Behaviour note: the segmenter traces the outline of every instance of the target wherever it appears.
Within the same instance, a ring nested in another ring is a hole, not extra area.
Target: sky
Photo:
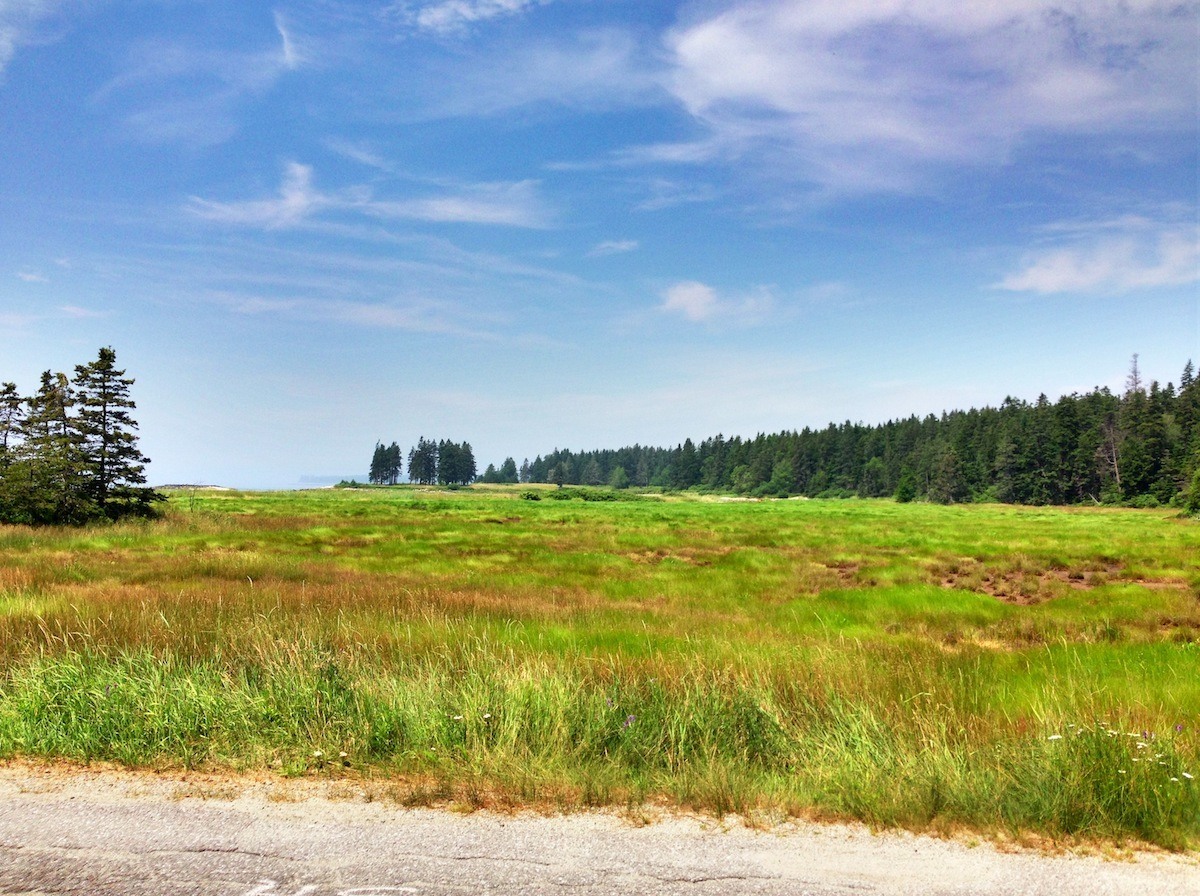
[[[32,394],[43,369],[70,371],[108,345],[131,377],[150,482],[283,489],[365,474],[376,440],[410,447],[421,437],[470,442],[480,467],[565,449],[585,450],[886,420],[1108,387],[1119,392],[1136,352],[1143,379],[1177,383],[1188,358],[1200,361],[1200,3],[1193,0],[699,0],[279,0],[0,0],[0,378]]]

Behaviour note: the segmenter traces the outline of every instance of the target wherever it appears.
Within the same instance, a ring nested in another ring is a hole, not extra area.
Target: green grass
[[[619,502],[521,500],[518,489],[444,491],[403,488],[300,493],[176,495],[166,520],[75,530],[0,529],[0,755],[118,761],[129,765],[372,775],[405,782],[412,800],[452,797],[474,804],[633,805],[657,799],[712,812],[854,818],[881,825],[1148,841],[1175,849],[1199,843],[1200,713],[1200,529],[1163,511],[907,505],[868,501],[735,502],[655,497]]]

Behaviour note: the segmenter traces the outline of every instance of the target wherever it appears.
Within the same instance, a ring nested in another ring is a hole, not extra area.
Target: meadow
[[[66,759],[237,773],[352,776],[410,804],[561,807],[669,805],[767,820],[791,816],[858,819],[874,825],[1196,848],[1200,841],[1200,525],[1166,510],[903,504],[885,500],[746,501],[694,496],[646,496],[600,502],[520,487],[453,490],[408,487],[282,493],[176,492],[163,519],[75,529],[0,527],[0,758]]]

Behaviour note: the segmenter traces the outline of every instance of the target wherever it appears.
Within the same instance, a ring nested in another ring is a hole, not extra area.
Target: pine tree
[[[42,375],[38,391],[26,401],[27,411],[18,428],[20,445],[5,473],[3,494],[0,498],[0,510],[7,521],[38,524],[83,523],[97,514],[98,508],[83,488],[83,466],[78,437],[72,426],[68,412],[74,401],[66,375],[47,370]]]
[[[73,383],[78,411],[74,424],[85,494],[104,514],[112,518],[130,514],[147,515],[154,502],[163,500],[162,496],[145,487],[145,464],[149,461],[138,448],[137,425],[130,412],[137,407],[130,397],[130,388],[134,381],[115,367],[115,352],[107,347],[100,349],[96,360],[86,365],[77,365]]]
[[[386,450],[381,442],[376,441],[374,450],[370,466],[368,478],[369,482],[373,484],[383,484],[385,480]]]
[[[519,474],[514,458],[510,457],[506,457],[499,470],[500,482],[513,484],[518,482]]]
[[[24,399],[20,396],[14,383],[9,382],[0,384],[0,471],[7,467],[14,453],[20,426],[24,416]]]
[[[389,485],[397,485],[403,470],[402,461],[402,453],[398,443],[393,441],[384,452],[383,476]]]

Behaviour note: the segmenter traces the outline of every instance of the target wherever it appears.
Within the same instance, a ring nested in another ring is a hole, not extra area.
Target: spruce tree
[[[162,496],[146,487],[145,465],[148,461],[138,447],[137,424],[130,413],[137,407],[129,395],[134,380],[115,366],[115,353],[111,347],[100,348],[97,360],[85,365],[76,365],[73,382],[78,412],[73,422],[79,461],[78,469],[86,498],[111,519],[130,514],[148,515],[154,502],[163,500]]]
[[[386,450],[381,442],[377,442],[375,446],[369,470],[368,481],[373,484],[382,484],[385,482]]]
[[[394,440],[384,452],[384,465],[383,469],[386,480],[389,485],[394,485],[398,484],[403,468],[402,461],[402,453],[398,444]]]
[[[502,464],[499,470],[500,481],[506,483],[517,483],[519,475],[515,460],[511,457],[507,457]]]
[[[9,382],[0,384],[0,471],[7,467],[12,458],[17,440],[19,428],[24,417],[24,399],[20,396],[14,383]]]
[[[26,401],[27,411],[17,428],[21,442],[5,472],[2,501],[4,518],[9,521],[37,524],[82,523],[97,514],[98,507],[85,488],[84,463],[80,448],[80,441],[69,416],[69,410],[74,401],[67,376],[47,370],[42,374],[39,390]]]

